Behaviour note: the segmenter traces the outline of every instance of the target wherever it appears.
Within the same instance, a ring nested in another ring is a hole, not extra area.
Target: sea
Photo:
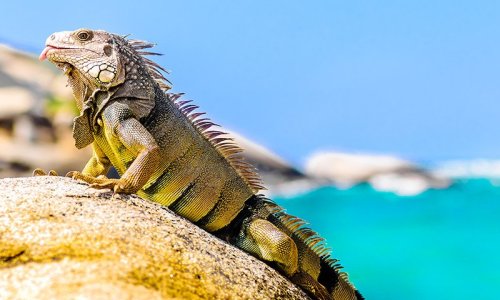
[[[500,186],[497,181],[486,178],[460,178],[452,186],[443,190],[430,190],[415,196],[399,196],[392,193],[375,191],[369,184],[363,184],[347,189],[324,187],[299,195],[273,198],[291,214],[305,219],[313,229],[326,239],[327,246],[332,249],[332,256],[339,259],[350,279],[366,299],[405,299],[409,300],[436,299],[500,299]]]

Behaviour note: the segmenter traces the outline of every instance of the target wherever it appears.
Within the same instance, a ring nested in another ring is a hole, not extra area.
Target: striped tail
[[[306,222],[299,218],[288,214],[281,208],[268,199],[263,199],[272,212],[266,219],[290,236],[296,244],[298,252],[298,271],[290,278],[292,282],[298,285],[317,299],[355,299],[364,299],[362,296],[349,281],[346,273],[341,271],[342,267],[337,260],[330,256],[330,250],[326,247],[324,239],[319,236],[316,232],[306,227]]]

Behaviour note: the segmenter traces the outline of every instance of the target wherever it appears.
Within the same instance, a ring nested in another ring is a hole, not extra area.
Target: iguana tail
[[[306,227],[306,223],[301,219],[288,214],[279,206],[270,200],[260,195],[256,195],[249,199],[245,208],[237,217],[230,228],[226,228],[228,234],[223,236],[230,237],[229,241],[248,252],[267,262],[283,273],[293,282],[298,285],[316,299],[364,299],[361,295],[349,281],[346,273],[342,272],[337,260],[331,257],[323,239],[314,231]]]
[[[316,232],[305,226],[306,222],[299,218],[280,211],[269,216],[268,220],[290,236],[296,244],[298,251],[298,272],[291,277],[292,281],[315,296],[319,299],[364,299],[349,281],[346,273],[341,271],[342,267],[337,260],[330,256],[330,251],[325,245],[324,239],[319,236]]]

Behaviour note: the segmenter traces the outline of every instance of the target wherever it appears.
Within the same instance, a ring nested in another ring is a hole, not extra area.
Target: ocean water
[[[339,260],[352,281],[364,296],[368,299],[500,299],[500,187],[487,179],[458,180],[451,188],[444,190],[432,190],[414,197],[402,197],[389,193],[377,192],[368,185],[361,185],[346,190],[324,187],[296,197],[274,199],[290,213],[308,221],[311,227],[327,239],[327,245],[332,248],[332,255]]]

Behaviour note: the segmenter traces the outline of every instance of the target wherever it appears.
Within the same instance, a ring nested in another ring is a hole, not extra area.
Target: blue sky
[[[46,37],[52,32],[86,27],[103,29],[158,43],[157,51],[164,53],[157,61],[172,71],[170,78],[176,91],[183,91],[218,123],[236,130],[265,145],[299,166],[311,152],[330,149],[398,154],[406,158],[423,161],[463,158],[500,158],[500,1],[419,0],[409,1],[261,1],[93,1],[10,1],[1,5],[0,40],[11,42],[36,52],[41,52]]]

